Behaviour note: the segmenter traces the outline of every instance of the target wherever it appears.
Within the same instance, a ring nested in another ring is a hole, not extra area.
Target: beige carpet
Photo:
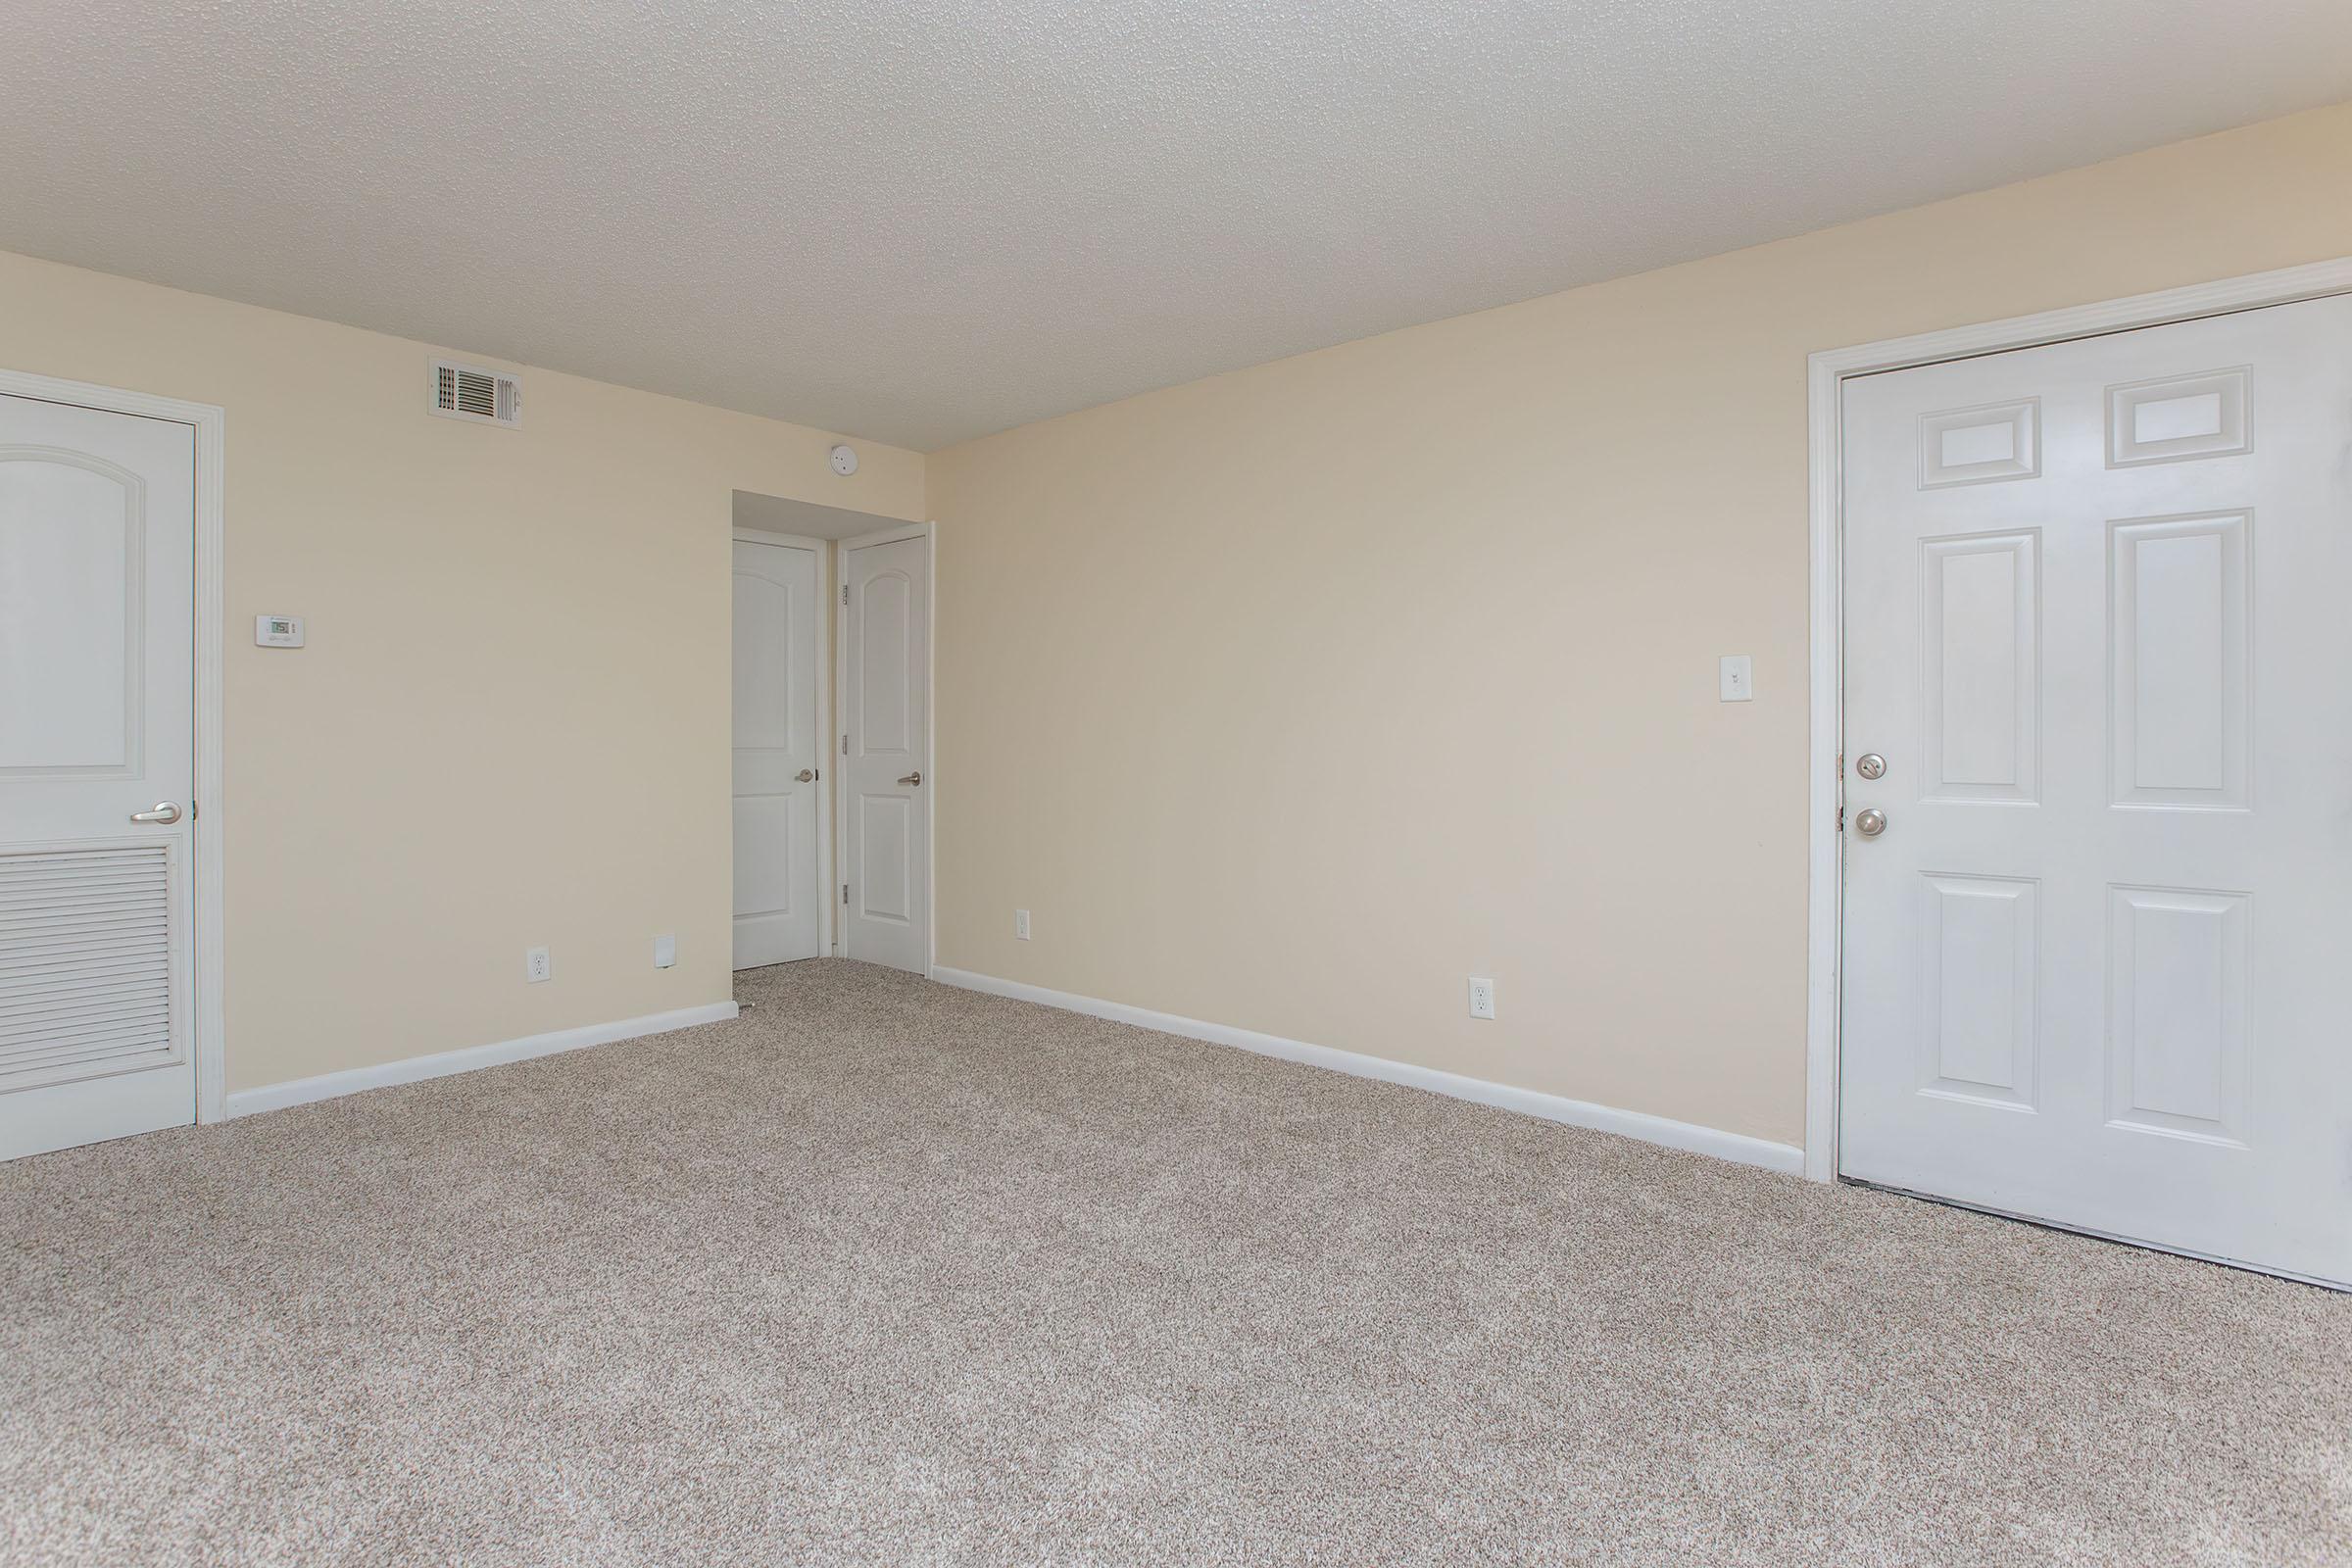
[[[914,1563],[2278,1564],[2352,1561],[2352,1298],[1863,1191],[1833,1189],[840,962],[744,976],[742,1021],[0,1166],[0,1557],[11,1563],[396,1565]]]

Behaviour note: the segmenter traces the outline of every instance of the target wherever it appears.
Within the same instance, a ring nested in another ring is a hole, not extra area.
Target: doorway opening
[[[932,713],[933,525],[738,490],[733,495],[733,967],[743,969],[829,955],[929,974],[932,963]]]

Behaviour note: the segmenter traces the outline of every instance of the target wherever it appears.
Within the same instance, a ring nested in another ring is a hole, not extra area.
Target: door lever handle
[[[151,809],[129,813],[129,820],[135,823],[170,825],[180,821],[181,811],[177,805],[172,803],[159,803]]]
[[[902,785],[912,786],[919,786],[922,780],[919,770],[899,778],[898,783]]]

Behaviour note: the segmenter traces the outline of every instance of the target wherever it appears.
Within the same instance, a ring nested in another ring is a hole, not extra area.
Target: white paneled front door
[[[2332,298],[1854,379],[1844,385],[1845,888],[1839,1165],[1846,1175],[2145,1243],[2305,1276],[2352,1283],[2352,299]]]
[[[734,967],[738,969],[813,957],[821,952],[817,791],[823,745],[817,714],[819,635],[817,552],[813,549],[737,539],[733,547],[733,808]]]
[[[929,843],[925,770],[928,765],[929,586],[927,539],[911,538],[843,549],[843,577],[848,590],[844,625],[845,956],[921,973],[928,969]]]
[[[0,1158],[188,1123],[194,1119],[192,956],[193,676],[195,433],[190,425],[18,396],[0,396]]]

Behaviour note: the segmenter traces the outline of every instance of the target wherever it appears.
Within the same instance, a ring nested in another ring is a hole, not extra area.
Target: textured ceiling
[[[10,0],[0,80],[0,246],[924,449],[1138,391],[2352,97],[2352,2],[2336,0],[1973,0],[1961,5],[1854,0],[1186,0],[1182,3],[615,0]]]

